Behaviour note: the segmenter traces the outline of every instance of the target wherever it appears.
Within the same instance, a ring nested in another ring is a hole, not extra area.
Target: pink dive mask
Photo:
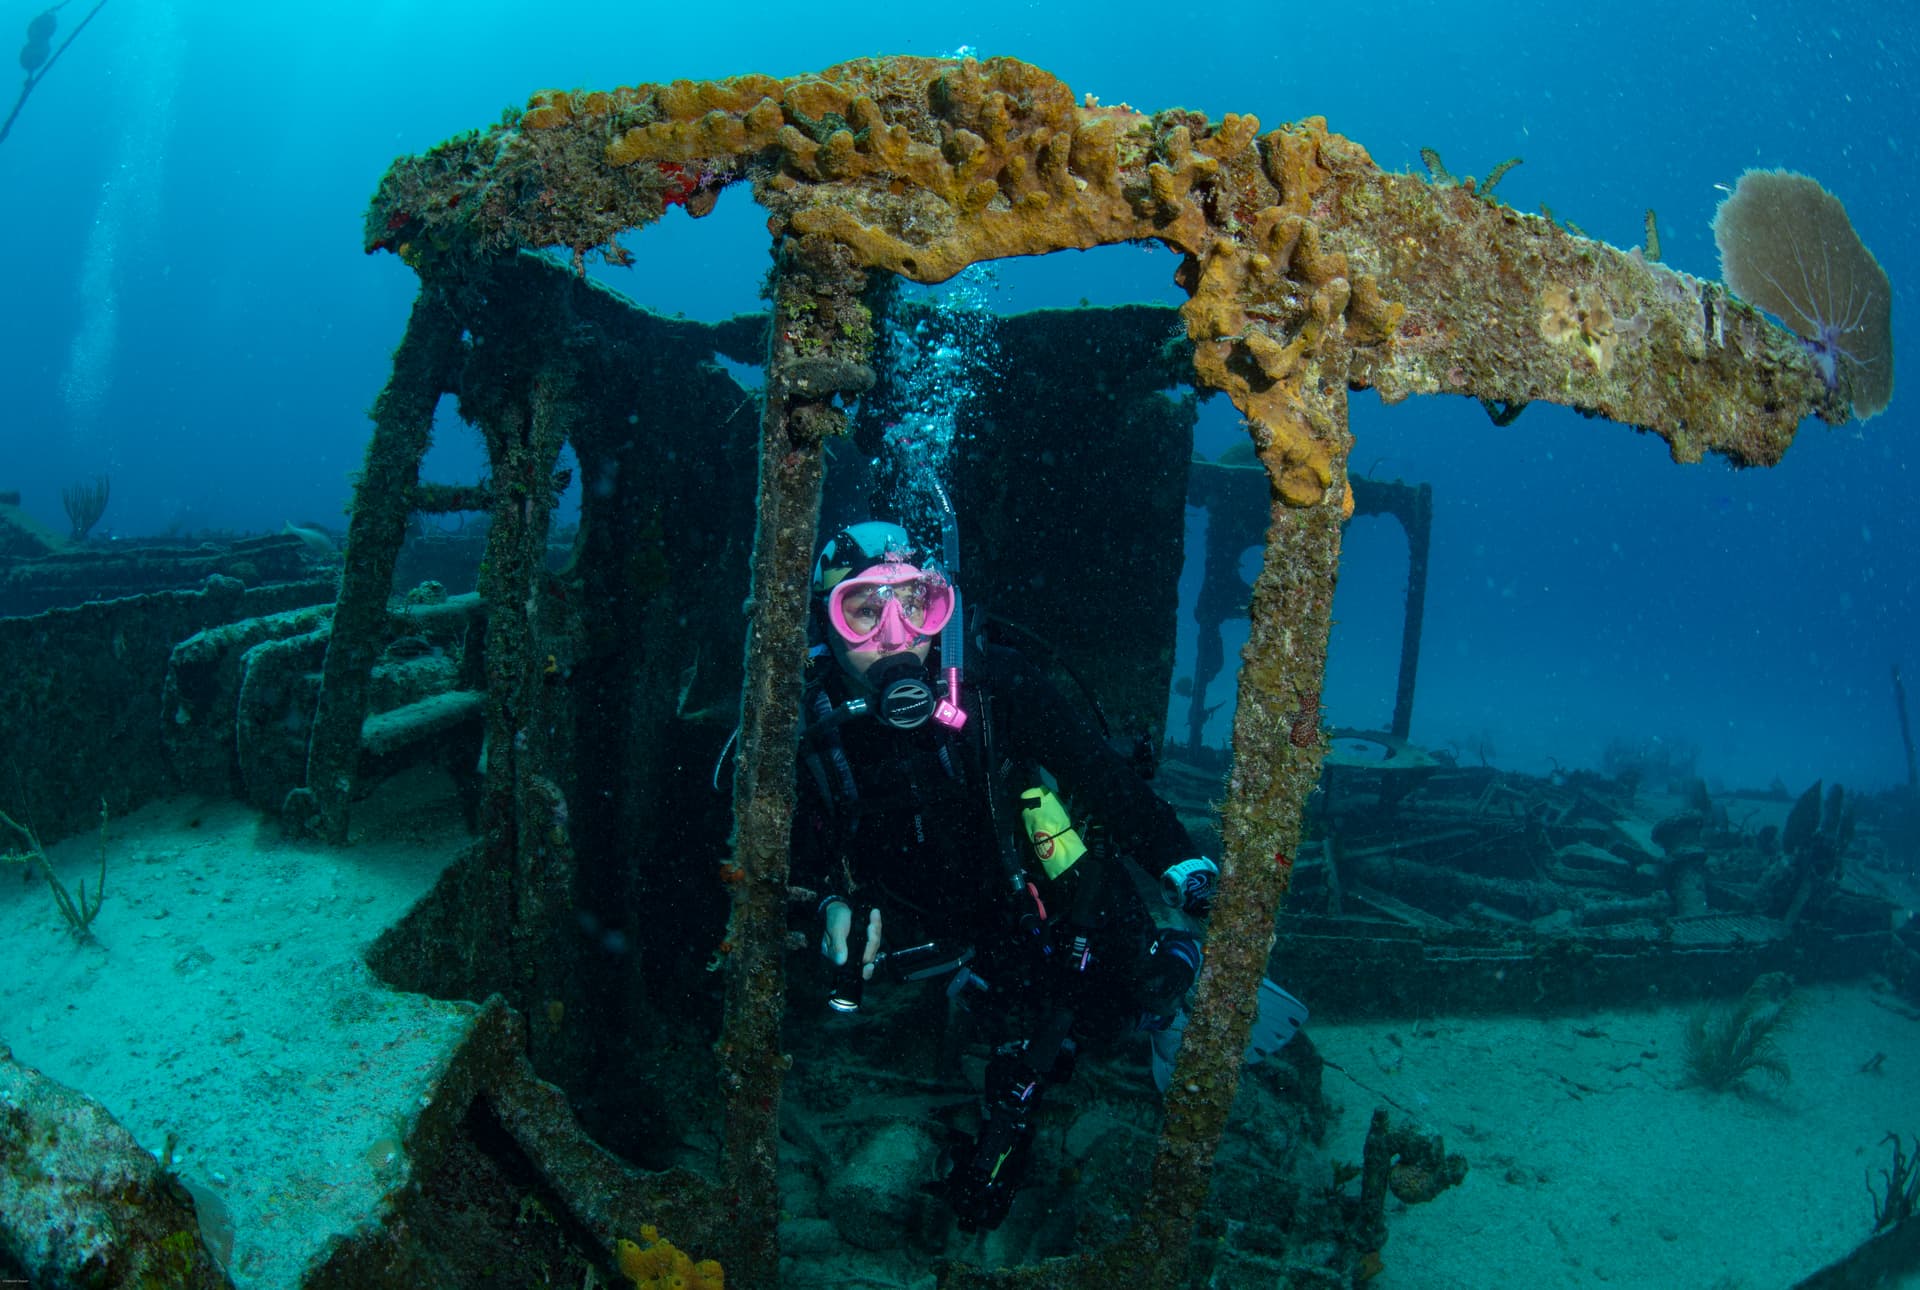
[[[906,562],[876,565],[835,585],[827,597],[827,617],[834,631],[849,648],[874,647],[899,650],[912,647],[923,638],[937,635],[951,618],[955,600],[952,586],[938,571],[924,571]]]

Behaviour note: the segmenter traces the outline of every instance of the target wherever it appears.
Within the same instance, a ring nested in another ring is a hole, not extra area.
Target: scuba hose
[[[980,731],[983,763],[988,783],[988,808],[1007,888],[1022,912],[1020,922],[1024,933],[1037,936],[1047,917],[1045,907],[1019,856],[1016,832],[1004,817],[1001,798],[1004,781],[1003,767],[998,766],[991,713],[992,697],[985,691],[977,696],[983,706]],[[960,553],[957,516],[946,488],[935,478],[930,483],[941,507],[942,563],[954,590],[954,607],[940,640],[942,666],[947,682],[947,698],[936,708],[935,719],[957,731],[968,721],[968,714],[959,708],[964,661],[965,617],[957,581]]]
[[[977,693],[981,706],[980,737],[981,761],[987,784],[986,799],[990,823],[1001,865],[1005,889],[1017,912],[1017,921],[1024,938],[1040,938],[1047,919],[1047,912],[1036,885],[1029,876],[1021,859],[1018,838],[1024,835],[1024,830],[1015,831],[1005,816],[1003,797],[1007,767],[1000,765],[994,730],[992,689],[988,686]]]
[[[1111,738],[1112,733],[1109,721],[1092,685],[1046,637],[1016,621],[991,612],[986,615],[986,621],[1015,638],[1032,653],[1042,654],[1072,680],[1085,700],[1089,711],[1103,738]]]
[[[854,802],[859,796],[857,785],[836,728],[843,716],[837,713],[823,688],[817,687],[809,691],[804,701],[807,707],[805,726],[816,732],[820,746],[805,753],[805,761],[828,801]],[[833,776],[830,784],[826,778],[828,771]],[[857,829],[858,819],[855,815],[853,825]]]
[[[935,706],[934,719],[951,729],[958,730],[966,723],[967,715],[960,707],[965,634],[964,607],[958,585],[959,545],[957,517],[946,489],[936,478],[931,483],[941,508],[942,559],[948,579],[953,588],[953,608],[940,639],[941,661],[946,680],[946,698]]]
[[[957,582],[960,554],[957,516],[946,488],[937,478],[930,481],[941,508],[942,565],[954,589],[954,608],[940,640],[942,666],[947,682],[947,697],[936,712],[936,720],[958,731],[969,715],[959,709],[965,642],[964,610]],[[1029,881],[1016,852],[1013,833],[1002,816],[1000,797],[1003,777],[994,762],[998,754],[994,746],[991,713],[991,696],[978,695],[987,708],[981,729],[984,766],[988,781],[988,807],[1008,887],[1017,896],[1030,894],[1034,906],[1039,905],[1037,892]]]
[[[722,776],[730,753],[739,739],[740,725],[736,723],[716,758],[711,777],[711,786],[714,792],[723,791],[721,785]]]

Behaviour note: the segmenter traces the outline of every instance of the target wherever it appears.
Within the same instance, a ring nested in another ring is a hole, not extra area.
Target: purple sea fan
[[[1720,254],[1723,280],[1738,296],[1780,318],[1802,337],[1831,389],[1838,389],[1843,373],[1854,414],[1864,420],[1887,408],[1893,389],[1892,298],[1889,277],[1853,229],[1842,203],[1811,177],[1784,170],[1748,170],[1716,212],[1713,228]]]

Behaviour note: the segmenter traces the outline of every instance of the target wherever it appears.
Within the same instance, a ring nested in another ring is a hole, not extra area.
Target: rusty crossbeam
[[[872,322],[857,295],[873,269],[936,283],[982,260],[1149,239],[1178,250],[1197,380],[1232,397],[1271,481],[1273,502],[1236,711],[1234,776],[1225,812],[1224,881],[1195,1012],[1177,1070],[1150,1188],[1130,1233],[1118,1246],[1009,1273],[949,1267],[946,1285],[1105,1285],[1121,1269],[1138,1284],[1179,1284],[1218,1143],[1322,744],[1317,715],[1347,485],[1346,390],[1371,385],[1387,398],[1447,391],[1511,405],[1559,402],[1661,434],[1679,461],[1715,451],[1748,465],[1777,462],[1804,415],[1846,418],[1845,389],[1828,391],[1801,343],[1723,290],[1510,209],[1473,190],[1386,172],[1317,117],[1264,133],[1255,117],[1096,106],[1044,71],[1014,60],[879,58],[843,63],[816,75],[652,84],[591,92],[544,91],[499,125],[394,164],[368,212],[366,246],[398,253],[433,287],[481,279],[502,255],[535,248],[632,263],[622,239],[677,205],[698,218],[730,183],[750,179],[778,253],[742,736],[736,769],[735,898],[728,1000],[720,1051],[729,1087],[724,1186],[738,1222],[728,1279],[746,1287],[773,1285],[781,918],[804,633],[804,575],[818,514],[821,442],[843,430],[835,396],[863,389]]]
[[[519,247],[555,247],[630,263],[620,238],[676,205],[703,215],[727,184],[750,177],[777,234],[821,235],[850,247],[860,264],[935,283],[980,260],[1155,239],[1189,256],[1190,323],[1202,376],[1260,408],[1310,346],[1351,349],[1351,379],[1393,397],[1447,391],[1510,403],[1563,402],[1661,434],[1682,461],[1713,451],[1756,465],[1776,460],[1805,414],[1845,419],[1844,391],[1829,391],[1798,339],[1713,285],[1511,209],[1473,189],[1380,170],[1363,148],[1313,118],[1263,134],[1255,117],[1092,106],[1044,71],[1019,62],[888,58],[844,62],[817,75],[675,82],[582,93],[543,92],[503,124],[394,164],[368,212],[366,240],[435,275]],[[1293,428],[1266,425],[1290,503],[1304,504],[1327,459]]]
[[[1782,457],[1800,421],[1811,412],[1836,423],[1848,419],[1845,400],[1823,386],[1800,341],[1714,283],[1699,280],[1628,251],[1570,234],[1550,220],[1483,199],[1466,186],[1434,187],[1414,176],[1373,173],[1356,191],[1368,208],[1362,218],[1331,223],[1327,240],[1375,269],[1405,313],[1391,345],[1357,348],[1350,374],[1354,386],[1373,386],[1390,403],[1414,393],[1460,393],[1515,407],[1534,401],[1564,404],[1607,419],[1652,430],[1667,441],[1674,461],[1692,463],[1715,451],[1742,465],[1773,465]]]

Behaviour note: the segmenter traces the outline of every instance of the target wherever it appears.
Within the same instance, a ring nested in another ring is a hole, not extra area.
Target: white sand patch
[[[1382,1287],[1430,1290],[1492,1286],[1778,1287],[1789,1284],[1850,1250],[1872,1231],[1872,1208],[1862,1175],[1887,1165],[1886,1132],[1920,1133],[1920,1026],[1878,1005],[1865,985],[1802,987],[1800,1018],[1781,1037],[1792,1080],[1749,1077],[1750,1088],[1718,1093],[1684,1086],[1683,1030],[1692,1005],[1538,1020],[1508,1018],[1314,1024],[1313,1037],[1328,1059],[1413,1111],[1471,1164],[1466,1183],[1429,1203],[1408,1207],[1390,1199]],[[1358,1161],[1369,1112],[1380,1099],[1329,1069],[1325,1089],[1345,1110],[1328,1142],[1336,1158]],[[1878,1052],[1886,1054],[1877,1071],[1861,1071]]]
[[[276,823],[233,801],[158,802],[109,825],[104,905],[93,928],[98,944],[75,943],[42,879],[7,870],[0,884],[0,1039],[18,1060],[96,1099],[156,1156],[174,1134],[176,1167],[201,1200],[202,1224],[216,1246],[223,1223],[233,1232],[230,1269],[240,1287],[292,1286],[329,1235],[365,1222],[401,1173],[395,1127],[449,1058],[473,1008],[390,991],[372,978],[359,957],[367,944],[427,890],[464,839],[443,778],[414,774],[388,783],[356,816],[357,845],[336,849],[284,840]],[[97,836],[85,833],[53,848],[51,859],[70,888],[97,875]]]

